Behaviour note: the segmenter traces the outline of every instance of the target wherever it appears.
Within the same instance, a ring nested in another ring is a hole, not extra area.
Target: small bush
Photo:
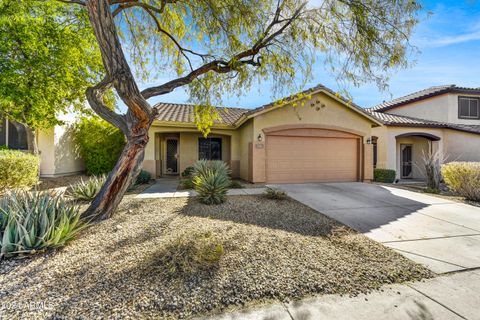
[[[108,173],[113,169],[126,143],[125,137],[121,131],[105,121],[97,117],[84,117],[77,122],[74,129],[74,140],[78,148],[80,155],[83,159],[85,164],[86,173],[90,175],[99,175]]]
[[[195,187],[193,182],[193,178],[184,178],[186,179],[181,179],[179,183],[179,189],[183,190],[194,189],[194,187]]]
[[[74,199],[79,200],[86,200],[88,201],[93,200],[100,190],[106,180],[106,176],[102,176],[98,177],[97,176],[93,176],[86,181],[82,180],[79,182],[70,186],[70,194]]]
[[[0,145],[0,151],[3,150],[9,150],[8,146],[4,145]]]
[[[423,192],[426,193],[434,194],[438,194],[442,191],[438,188],[432,188],[428,187],[424,189]]]
[[[196,162],[194,169],[193,183],[196,191],[197,191],[200,202],[207,204],[219,204],[225,201],[227,192],[231,182],[229,177],[230,173],[230,170],[225,162],[221,161],[211,161],[201,160]]]
[[[0,201],[0,257],[8,257],[23,254],[30,254],[39,251],[51,248],[56,248],[64,245],[76,235],[85,225],[80,219],[80,212],[78,207],[67,203],[60,194],[53,195],[46,192],[31,192],[21,191],[6,194]]]
[[[190,166],[186,168],[181,174],[181,176],[186,178],[187,177],[191,177],[193,174],[195,170],[193,166]]]
[[[240,181],[232,180],[230,185],[229,188],[234,189],[240,189],[244,188],[244,185],[239,182]]]
[[[171,276],[180,277],[186,275],[190,275],[207,270],[215,266],[220,260],[224,253],[224,248],[221,242],[215,238],[211,232],[199,233],[188,234],[181,236],[170,243],[161,251],[159,261],[161,267]]]
[[[447,164],[442,165],[441,170],[445,182],[450,189],[459,195],[464,197],[468,200],[476,201],[480,201],[480,162],[452,162]]]
[[[288,199],[287,198],[287,193],[284,191],[277,188],[269,187],[268,187],[265,189],[264,196],[269,199],[280,200]]]
[[[13,150],[0,150],[0,193],[8,189],[29,188],[37,184],[39,172],[39,157],[21,151]]]
[[[151,179],[151,175],[148,171],[142,170],[141,170],[136,179],[135,182],[136,185],[145,184],[149,183]]]
[[[376,182],[389,183],[393,183],[395,180],[396,175],[396,171],[395,170],[387,169],[374,169],[374,181]]]

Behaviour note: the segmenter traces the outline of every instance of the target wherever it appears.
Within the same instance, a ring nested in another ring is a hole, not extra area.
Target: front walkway
[[[179,180],[175,178],[164,178],[160,179],[157,179],[155,184],[146,189],[135,197],[138,198],[146,199],[150,198],[168,198],[185,197],[196,196],[196,192],[193,190],[177,190],[179,182]],[[262,194],[265,190],[265,188],[246,188],[242,189],[229,189],[227,195],[253,195]]]
[[[313,183],[305,184],[277,185],[287,192],[289,196],[332,218],[345,224],[373,239],[395,250],[408,258],[424,265],[437,273],[442,273],[480,268],[480,208],[428,195],[397,188],[363,183]]]
[[[422,282],[399,285],[386,286],[379,290],[366,295],[360,295],[356,297],[351,297],[336,295],[327,295],[295,301],[288,303],[277,302],[266,306],[241,310],[235,312],[199,319],[218,320],[250,320],[265,319],[288,320],[315,320],[320,319],[331,320],[352,319],[359,320],[382,319],[397,320],[416,319],[434,320],[467,319],[471,320],[480,319],[480,270],[456,273],[442,276]]]

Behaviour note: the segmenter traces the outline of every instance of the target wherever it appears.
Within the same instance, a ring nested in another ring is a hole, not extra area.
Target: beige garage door
[[[348,138],[297,136],[268,136],[267,141],[267,161],[266,165],[267,175],[267,182],[272,183],[290,183],[313,182],[337,182],[358,181],[359,154],[358,150],[359,138]]]

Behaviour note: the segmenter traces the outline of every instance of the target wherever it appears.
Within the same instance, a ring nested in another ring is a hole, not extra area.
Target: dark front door
[[[167,139],[166,142],[166,173],[169,174],[177,174],[178,172],[178,140],[176,139]]]
[[[401,152],[401,160],[400,158],[401,164],[401,178],[406,178],[404,179],[412,178],[412,145],[402,145],[400,146]]]

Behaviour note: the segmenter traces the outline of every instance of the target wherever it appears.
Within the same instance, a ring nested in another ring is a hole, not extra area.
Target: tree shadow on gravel
[[[187,216],[220,220],[272,229],[301,234],[307,236],[327,236],[331,234],[333,230],[344,225],[292,199],[276,200],[268,199],[262,196],[229,196],[224,204],[216,205],[206,205],[199,202],[196,198],[192,197],[188,199],[187,205],[181,208],[179,214]]]

